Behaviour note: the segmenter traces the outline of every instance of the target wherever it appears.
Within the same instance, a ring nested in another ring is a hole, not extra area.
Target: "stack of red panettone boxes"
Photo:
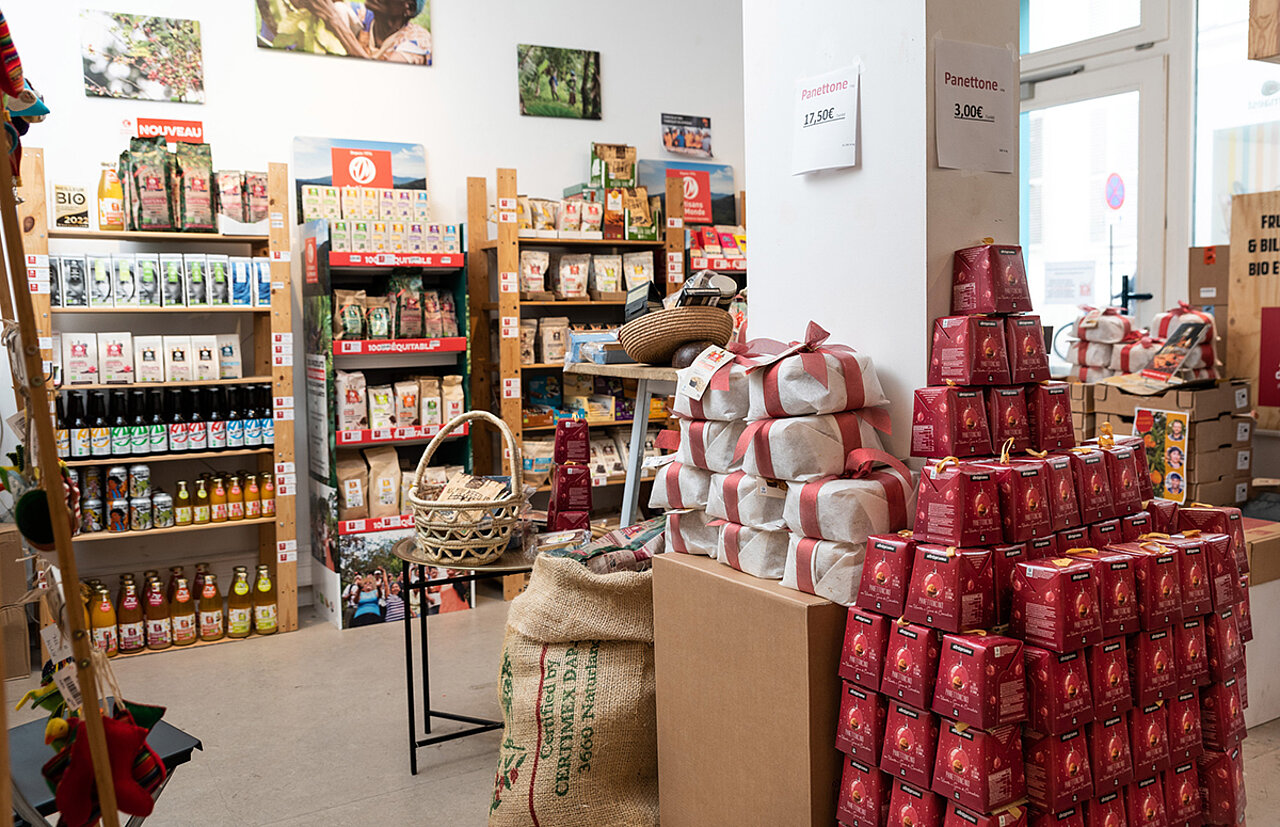
[[[989,246],[957,253],[954,311],[991,314],[941,318],[936,326],[930,381],[955,383],[917,390],[912,452],[930,459],[921,476],[913,534],[871,536],[855,607],[850,610],[840,671],[845,687],[836,745],[848,755],[839,801],[838,819],[849,827],[865,825],[1185,825],[1243,823],[1244,795],[1239,742],[1244,735],[1243,642],[1248,637],[1243,534],[1237,509],[1187,508],[1152,498],[1144,451],[1108,433],[1091,444],[1075,447],[1065,386],[1037,381],[1044,350],[1037,319],[1034,337],[1017,338],[1025,316],[997,315],[1030,309],[1018,247]]]

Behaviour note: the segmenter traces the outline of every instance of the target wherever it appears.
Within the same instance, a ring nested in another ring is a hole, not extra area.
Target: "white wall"
[[[549,0],[533,4],[506,0],[432,0],[435,66],[425,68],[280,52],[256,47],[253,0],[213,3],[184,0],[120,0],[110,3],[58,3],[24,0],[5,5],[6,16],[29,77],[54,112],[47,121],[33,128],[25,143],[45,148],[46,182],[77,183],[95,192],[100,161],[114,159],[127,143],[119,128],[122,118],[153,117],[203,120],[216,167],[263,169],[268,161],[291,162],[294,136],[316,136],[423,143],[427,150],[428,185],[437,219],[463,222],[467,175],[492,177],[499,165],[517,168],[521,193],[558,197],[563,187],[586,179],[588,143],[601,139],[637,145],[639,158],[680,158],[661,151],[659,114],[666,112],[711,117],[717,162],[734,166],[739,188],[743,186],[741,9],[739,0],[687,3],[676,0],[653,0],[641,6]],[[193,18],[201,22],[206,94],[205,105],[116,101],[84,96],[79,43],[79,9],[105,7],[115,11]],[[597,122],[519,116],[515,51],[517,42],[600,50],[603,119]],[[309,583],[309,536],[299,536],[299,585]],[[299,465],[305,468],[305,418],[295,423]],[[295,390],[302,401],[302,351],[295,355]],[[297,525],[309,526],[306,496],[299,496]],[[9,416],[15,408],[8,395],[0,397],[0,416]],[[166,566],[169,561],[152,556],[146,565]],[[5,363],[0,366],[0,386],[8,386]],[[80,559],[89,569],[102,558]],[[170,548],[157,553],[190,555]],[[295,298],[294,319],[303,318]],[[13,447],[6,432],[3,450]]]

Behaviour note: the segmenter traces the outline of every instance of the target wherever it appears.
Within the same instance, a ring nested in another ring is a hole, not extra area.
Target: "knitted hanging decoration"
[[[8,26],[2,12],[0,12],[0,91],[17,98],[22,92],[24,88],[23,72],[22,65]]]

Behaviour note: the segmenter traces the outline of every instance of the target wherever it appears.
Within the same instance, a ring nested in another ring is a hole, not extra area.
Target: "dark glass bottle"
[[[181,389],[170,389],[168,403],[168,422],[169,452],[174,453],[181,453],[189,450],[187,425],[186,418],[183,411],[184,403]]]
[[[70,432],[64,406],[63,394],[59,393],[56,397],[55,406],[55,439],[58,457],[62,459],[70,458]]]
[[[267,384],[258,385],[259,406],[258,411],[262,439],[261,444],[265,447],[274,446],[274,408],[271,385]]]
[[[222,414],[224,407],[222,403],[223,392],[221,388],[207,388],[204,393],[205,398],[204,405],[207,418],[208,450],[222,450],[227,448],[227,424]]]
[[[187,391],[187,400],[189,413],[187,426],[188,440],[188,450],[195,452],[204,452],[208,450],[207,423],[204,415],[200,389],[192,388]]]
[[[72,459],[84,459],[92,456],[91,444],[92,440],[90,424],[85,416],[84,399],[80,393],[69,393],[70,445]]]
[[[132,440],[127,405],[127,396],[125,391],[112,391],[110,398],[110,433],[111,455],[115,457],[127,457],[132,455]]]
[[[142,390],[133,390],[130,394],[129,429],[133,456],[145,456],[150,453],[150,434],[145,414],[146,404],[146,392]]]
[[[154,454],[163,454],[169,452],[168,426],[164,415],[163,398],[163,392],[157,389],[149,392],[148,404],[149,410],[146,418],[149,446],[149,453]]]
[[[242,415],[240,387],[229,387],[227,391],[226,426],[226,448],[231,449],[239,449],[245,447],[244,434],[244,423]]]
[[[111,456],[111,430],[107,415],[107,409],[106,392],[98,391],[92,394],[90,398],[90,411],[91,453],[94,458],[105,458]]]
[[[242,417],[244,424],[244,447],[249,449],[262,446],[262,430],[253,386],[243,386],[240,390],[243,407]]]

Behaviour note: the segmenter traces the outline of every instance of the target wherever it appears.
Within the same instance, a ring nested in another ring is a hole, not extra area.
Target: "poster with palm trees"
[[[519,44],[517,48],[520,109],[521,115],[601,120],[600,85],[600,53],[596,51]]]

